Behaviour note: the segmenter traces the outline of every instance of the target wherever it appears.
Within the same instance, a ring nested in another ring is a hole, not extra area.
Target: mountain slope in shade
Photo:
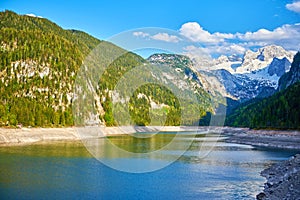
[[[275,75],[279,77],[283,76],[282,75],[290,70],[291,64],[289,60],[285,57],[281,59],[275,57],[272,61],[268,68],[268,74],[271,76]]]
[[[290,129],[300,129],[300,95],[300,82],[290,86],[286,89],[267,98],[259,100],[257,99],[247,102],[246,105],[242,105],[237,108],[227,117],[226,121],[226,125],[231,126],[241,127],[260,128],[267,128]]]
[[[299,52],[295,55],[290,71],[286,73],[280,78],[279,83],[278,90],[280,91],[285,89],[291,85],[299,81],[300,81],[300,52]]]

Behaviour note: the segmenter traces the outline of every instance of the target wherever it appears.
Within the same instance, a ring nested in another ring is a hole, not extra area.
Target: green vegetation
[[[20,16],[10,11],[0,12],[0,49],[1,53],[0,60],[0,125],[16,126],[19,123],[26,126],[66,126],[73,125],[72,114],[70,104],[70,94],[75,73],[81,65],[85,54],[87,54],[89,47],[84,44],[84,40],[71,32],[62,29],[48,20],[26,16]]]
[[[300,95],[300,83],[298,82],[285,90],[274,95],[268,98],[262,99],[246,105],[238,107],[227,119],[227,125],[234,126],[256,128],[265,128],[288,129],[300,129]]]
[[[139,125],[160,124],[166,119],[165,125],[193,124],[207,112],[213,111],[209,96],[200,86],[189,93],[182,92],[182,96],[188,96],[195,92],[200,103],[199,105],[187,102],[184,109],[179,105],[177,97],[167,88],[154,84],[147,84],[140,87],[131,95],[124,90],[120,95],[124,97],[129,97],[129,101],[125,102],[129,109],[131,120],[125,117],[120,121],[116,121],[113,110],[121,115],[125,109],[121,102],[112,103],[112,92],[120,79],[127,72],[141,65],[145,65],[150,62],[135,54],[126,51],[110,43],[99,40],[83,32],[75,30],[65,30],[47,19],[27,16],[22,16],[10,11],[0,12],[0,126],[15,126],[20,123],[25,126],[52,127],[70,126],[74,125],[72,105],[73,97],[73,87],[76,79],[76,75],[83,64],[90,64],[86,58],[95,47],[101,43],[104,48],[97,49],[98,53],[105,55],[121,55],[111,61],[109,57],[97,62],[95,67],[91,68],[86,75],[92,78],[96,78],[96,90],[100,103],[96,106],[99,113],[99,117],[102,123],[108,126],[119,124],[126,125],[133,123]],[[186,60],[175,59],[176,63],[167,63],[170,68],[182,68],[182,76],[192,74],[192,78],[197,79],[196,75],[189,67],[190,63]],[[194,118],[186,118],[183,122],[180,114],[192,112]],[[92,70],[103,70],[103,74],[100,79],[94,76],[98,73]],[[142,74],[149,78],[153,78],[150,72],[146,70]],[[151,102],[160,105],[155,109],[151,109]],[[188,80],[188,84],[195,85],[193,80]],[[144,94],[144,98],[138,98],[138,94]],[[92,99],[87,99],[93,103],[87,105],[95,104]],[[106,69],[105,63],[111,63]]]

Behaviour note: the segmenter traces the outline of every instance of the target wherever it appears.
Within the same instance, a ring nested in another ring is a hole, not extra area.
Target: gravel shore
[[[265,147],[291,149],[300,149],[300,131],[279,131],[257,130],[251,130],[247,128],[217,127],[201,127],[179,126],[167,126],[163,127],[159,126],[142,127],[138,126],[124,126],[122,127],[96,127],[74,128],[71,127],[67,128],[24,128],[18,129],[0,128],[0,146],[25,145],[38,142],[48,142],[60,140],[73,141],[80,140],[86,136],[89,137],[101,137],[109,135],[130,134],[137,132],[181,131],[188,131],[209,132],[221,134],[222,136],[226,136],[225,142],[244,144]]]
[[[258,194],[256,197],[259,200],[300,200],[300,154],[297,154],[288,160],[275,164],[261,172],[261,175],[267,179],[264,187],[264,191]],[[299,150],[300,153],[300,131],[260,130],[240,129],[224,128],[222,133],[229,137],[224,141],[232,143],[246,144],[261,147]]]
[[[267,183],[265,183],[264,191],[260,193],[256,196],[258,200],[299,200],[300,198],[300,154],[297,154],[288,160],[275,164],[261,172],[261,175],[267,179]]]
[[[224,141],[231,143],[245,144],[250,145],[262,147],[274,148],[285,149],[289,149],[300,150],[300,131],[293,131],[271,130],[251,130],[247,128],[223,128],[223,134],[229,137]]]
[[[167,126],[163,127],[157,126],[146,127],[134,126],[124,126],[120,127],[91,127],[77,128],[73,127],[65,128],[22,128],[18,129],[4,128],[0,128],[0,146],[5,146],[28,145],[34,143],[42,142],[65,141],[78,141],[84,138],[97,137],[101,137],[109,135],[131,134],[138,132],[148,132],[171,131],[198,131],[199,127],[173,126]],[[206,127],[201,129],[206,130]]]

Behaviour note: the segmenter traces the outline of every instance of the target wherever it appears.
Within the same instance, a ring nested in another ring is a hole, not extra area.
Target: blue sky
[[[2,0],[0,4],[0,10],[8,9],[16,12],[20,14],[26,14],[30,13],[47,18],[66,29],[77,29],[82,30],[100,39],[106,39],[121,32],[134,29],[146,27],[159,27],[173,30],[178,32],[179,36],[183,35],[192,41],[195,48],[203,48],[207,49],[208,53],[241,53],[249,48],[253,48],[273,43],[282,45],[286,48],[294,50],[298,50],[300,46],[292,44],[300,40],[298,36],[291,42],[292,33],[300,33],[300,3],[292,0],[204,0],[168,1],[158,0],[146,1],[136,0],[118,1],[110,0],[100,1],[79,0],[51,1],[29,0]],[[155,37],[151,37],[158,34],[145,36],[144,38],[161,39],[160,41],[179,43],[168,39],[171,34],[158,32],[162,34]],[[228,48],[217,50],[212,50],[227,45]],[[230,50],[232,44],[236,45]],[[134,34],[138,37],[142,35]],[[282,35],[283,39],[279,39]]]

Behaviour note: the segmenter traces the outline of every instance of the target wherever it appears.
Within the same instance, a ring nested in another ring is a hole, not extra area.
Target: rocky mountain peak
[[[226,63],[229,62],[229,58],[227,56],[223,55],[222,55],[218,58],[217,59],[215,64],[217,64],[217,65],[222,63]]]
[[[244,66],[251,64],[251,61],[256,59],[259,55],[259,52],[254,52],[251,50],[247,50],[244,55],[242,63],[243,67]]]
[[[258,51],[254,52],[250,50],[246,51],[244,55],[243,61],[241,65],[241,66],[236,69],[236,73],[250,73],[254,71],[260,70],[267,67],[269,65],[270,65],[274,58],[282,59],[283,57],[287,58],[289,62],[291,62],[294,54],[294,52],[286,50],[283,47],[274,45],[269,45],[271,46],[266,46],[259,49]]]
[[[276,57],[278,58],[287,57],[290,59],[292,59],[292,55],[286,51],[283,47],[275,45],[272,45],[268,46],[261,48],[258,50],[259,54],[257,58],[258,59],[262,61],[267,61]]]
[[[147,59],[147,60],[152,63],[159,64],[167,64],[172,66],[181,65],[191,66],[192,65],[192,61],[188,56],[175,54],[157,53],[152,55]]]

